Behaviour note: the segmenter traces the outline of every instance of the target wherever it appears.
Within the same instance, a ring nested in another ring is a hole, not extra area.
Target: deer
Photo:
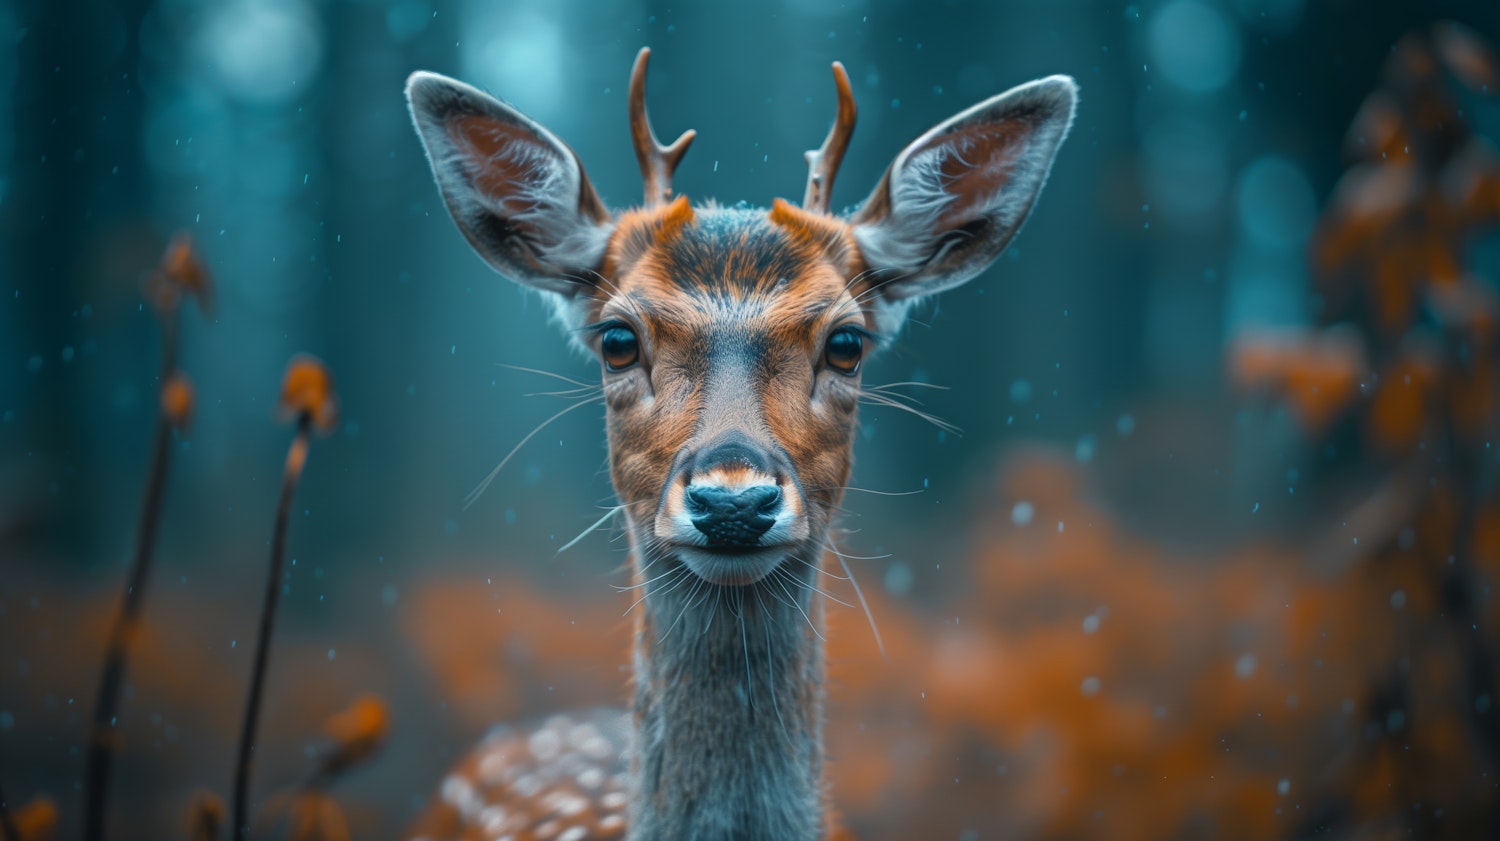
[[[414,72],[405,87],[409,108],[447,211],[473,250],[498,273],[542,295],[574,348],[598,360],[611,479],[628,539],[633,621],[633,700],[630,712],[598,710],[555,716],[533,728],[496,728],[451,772],[408,836],[429,841],[450,838],[807,841],[837,832],[825,789],[823,603],[817,578],[834,562],[830,532],[848,482],[866,360],[895,339],[914,304],[974,279],[999,257],[1028,218],[1075,116],[1078,86],[1070,76],[1050,75],[980,102],[918,136],[896,156],[866,199],[852,211],[834,212],[830,194],[855,125],[856,107],[847,72],[835,61],[836,118],[821,147],[806,153],[809,175],[800,206],[778,197],[769,209],[698,203],[673,193],[672,177],[696,133],[662,145],[646,113],[647,48],[635,60],[627,95],[630,132],[645,188],[641,205],[618,212],[607,209],[571,147],[520,111],[465,83],[430,72]]]

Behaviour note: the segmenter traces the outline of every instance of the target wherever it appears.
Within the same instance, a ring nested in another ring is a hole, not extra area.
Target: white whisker
[[[517,371],[550,377],[582,388],[595,388],[602,387],[597,383],[590,383],[574,379],[567,376],[544,370],[504,363],[497,363],[501,367]]]
[[[834,549],[830,543],[829,547],[838,558],[840,564],[848,576],[860,603],[863,608],[880,652],[883,659],[889,665],[889,659],[883,641],[872,613],[860,587],[845,559],[843,554]]]
[[[493,482],[503,468],[527,442],[553,422],[565,415],[581,407],[602,401],[602,396],[596,396],[581,401],[567,407],[551,416],[536,427],[516,444],[497,465],[466,498],[464,506],[465,511],[470,508]]]
[[[804,618],[810,630],[822,641],[826,643],[826,639],[812,621],[806,612],[796,600],[794,596],[786,588],[784,582],[777,578],[776,582],[788,599],[788,603],[798,610]],[[779,568],[775,571],[784,575],[789,575]],[[801,583],[792,578],[793,583]]]
[[[627,506],[623,505],[619,505],[608,510],[601,518],[563,546],[558,549],[554,554],[554,558],[571,548],[582,540],[588,535],[602,526]]]

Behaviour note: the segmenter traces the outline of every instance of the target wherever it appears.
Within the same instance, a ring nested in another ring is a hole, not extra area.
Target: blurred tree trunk
[[[149,200],[151,182],[142,153],[141,132],[144,101],[137,74],[140,63],[139,35],[149,0],[70,0],[21,4],[16,44],[18,65],[14,120],[17,130],[11,171],[15,179],[2,208],[6,270],[19,298],[15,345],[22,358],[11,363],[26,368],[15,397],[21,439],[38,459],[40,479],[58,490],[37,504],[88,510],[100,482],[88,471],[74,468],[93,462],[91,453],[78,451],[78,418],[97,414],[98,394],[82,394],[63,347],[79,348],[84,339],[79,307],[100,302],[94,294],[102,282],[127,284],[124,293],[133,297],[139,269],[150,263],[133,261],[156,251],[160,243],[151,237],[111,237],[110,233],[138,228]],[[69,550],[85,546],[88,530],[62,528],[59,520],[49,525],[47,508],[29,512]],[[125,252],[101,253],[98,246],[111,243]],[[99,267],[108,267],[108,278],[89,277]]]

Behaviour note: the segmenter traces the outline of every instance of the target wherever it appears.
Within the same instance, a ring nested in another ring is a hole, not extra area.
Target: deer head
[[[897,334],[912,303],[973,278],[999,256],[1029,214],[1072,119],[1077,89],[1067,76],[1043,78],[979,104],[928,131],[900,152],[864,203],[852,214],[830,213],[830,190],[855,122],[855,105],[843,67],[834,64],[839,106],[833,128],[821,148],[808,153],[810,175],[801,207],[778,198],[769,210],[699,205],[672,193],[671,178],[693,135],[662,146],[645,116],[645,49],[637,59],[628,95],[631,131],[646,187],[642,206],[614,214],[604,207],[572,149],[520,112],[465,84],[430,73],[414,73],[406,88],[412,111],[448,210],[471,245],[493,268],[549,298],[568,337],[600,361],[612,481],[625,511],[642,611],[637,617],[629,822],[631,839],[811,839],[823,833],[821,604],[812,583],[849,475],[855,416],[866,358]],[[713,622],[722,605],[734,618]]]
[[[599,358],[607,413],[611,475],[638,544],[671,555],[709,583],[744,586],[766,576],[790,556],[816,558],[849,473],[855,413],[865,358],[895,336],[911,304],[974,278],[1000,255],[1030,213],[1072,119],[1077,87],[1062,75],[1032,82],[978,104],[920,136],[898,154],[865,202],[851,215],[830,214],[827,197],[856,119],[847,76],[835,63],[839,117],[822,149],[808,153],[811,171],[802,207],[778,199],[769,211],[691,205],[686,197],[672,198],[671,176],[693,136],[689,131],[668,148],[657,142],[643,107],[647,50],[635,64],[629,95],[631,130],[646,186],[643,206],[616,214],[605,209],[574,152],[553,134],[511,107],[461,82],[430,73],[415,73],[406,87],[412,111],[448,210],[475,251],[501,274],[539,291],[554,304],[567,334]]]

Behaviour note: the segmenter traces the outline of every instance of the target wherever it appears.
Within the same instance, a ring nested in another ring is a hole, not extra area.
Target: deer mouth
[[[676,556],[691,572],[710,584],[741,587],[754,584],[768,576],[790,557],[791,545],[743,547],[715,547],[679,545],[674,547]]]

